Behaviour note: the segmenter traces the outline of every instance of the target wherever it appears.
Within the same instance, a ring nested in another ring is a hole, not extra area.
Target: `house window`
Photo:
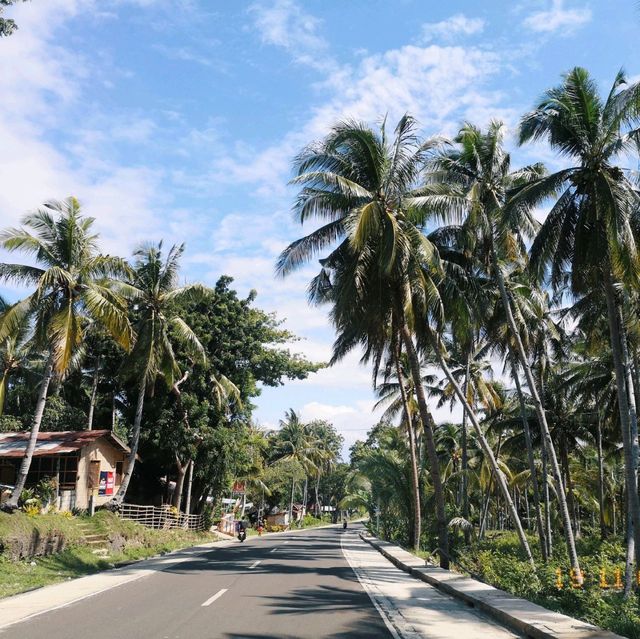
[[[4,463],[0,462],[0,484],[10,485],[14,485],[16,478],[16,465],[9,463]]]
[[[54,478],[59,475],[59,488],[62,490],[71,490],[76,488],[77,473],[78,467],[78,457],[74,454],[53,457],[37,456],[33,457],[27,480],[27,485],[34,485],[45,478]]]

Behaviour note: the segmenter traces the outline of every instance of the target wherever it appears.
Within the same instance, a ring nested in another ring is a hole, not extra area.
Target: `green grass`
[[[20,512],[9,515],[0,512],[0,547],[4,548],[12,544],[27,544],[34,534],[41,535],[51,532],[64,536],[68,545],[62,552],[13,561],[6,553],[0,551],[0,597],[5,597],[43,586],[94,573],[110,568],[119,563],[146,558],[178,549],[213,541],[217,538],[212,533],[197,533],[179,530],[155,530],[146,528],[133,522],[122,520],[113,514],[101,510],[95,517],[70,517],[60,514],[51,514],[29,517]],[[103,534],[118,540],[120,550],[102,558],[92,553],[90,548],[81,545],[85,527],[87,534]]]

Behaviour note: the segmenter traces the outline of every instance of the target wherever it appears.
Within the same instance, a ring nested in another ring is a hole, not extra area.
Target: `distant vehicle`
[[[244,520],[240,520],[237,524],[237,529],[238,535],[237,535],[240,542],[244,542],[246,538],[247,535],[246,530],[246,524]]]

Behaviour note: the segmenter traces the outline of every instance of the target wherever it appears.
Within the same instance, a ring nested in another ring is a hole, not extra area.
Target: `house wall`
[[[126,454],[116,448],[106,439],[102,438],[81,449],[78,467],[78,478],[76,488],[75,502],[77,507],[85,509],[89,507],[89,497],[93,491],[94,497],[94,505],[99,506],[109,502],[117,491],[120,485],[120,477],[115,476],[117,462],[123,462],[123,473],[126,466]],[[99,461],[99,468],[98,477],[100,471],[109,471],[114,472],[115,480],[114,495],[98,495],[98,488],[97,484],[92,490],[90,483],[91,461]]]

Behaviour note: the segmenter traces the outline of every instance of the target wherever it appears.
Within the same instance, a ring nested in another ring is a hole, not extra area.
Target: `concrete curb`
[[[471,578],[438,567],[427,565],[423,560],[395,545],[378,539],[365,533],[360,533],[361,538],[375,548],[397,567],[430,585],[480,610],[506,626],[533,639],[625,639],[620,636],[592,625],[552,611]]]

